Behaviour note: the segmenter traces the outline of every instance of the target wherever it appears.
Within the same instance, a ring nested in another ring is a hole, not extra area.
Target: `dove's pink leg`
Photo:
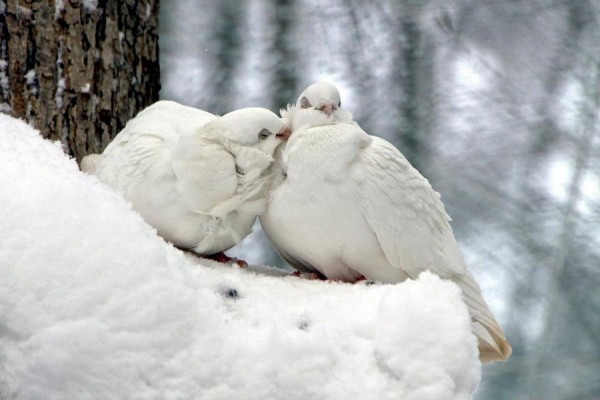
[[[323,275],[317,272],[304,272],[296,271],[292,273],[292,275],[303,279],[312,280],[327,280],[327,278]]]
[[[206,256],[204,257],[221,263],[233,263],[237,264],[241,267],[244,268],[248,266],[248,264],[245,260],[227,256],[224,252],[220,252],[215,254]]]
[[[367,278],[361,275],[352,282],[348,282],[340,280],[334,279],[329,279],[320,273],[318,272],[302,272],[296,271],[292,273],[292,275],[303,279],[312,280],[321,280],[333,282],[346,283],[350,283],[355,284],[367,280]]]

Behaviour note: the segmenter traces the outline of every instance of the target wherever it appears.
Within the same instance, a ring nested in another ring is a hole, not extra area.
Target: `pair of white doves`
[[[330,83],[316,83],[306,89],[295,104],[282,111],[282,118],[263,108],[244,108],[220,117],[169,101],[159,101],[141,112],[127,124],[101,155],[89,155],[83,159],[81,167],[122,194],[143,217],[166,240],[183,249],[219,259],[227,259],[222,252],[232,247],[250,233],[257,214],[265,232],[282,257],[299,271],[317,273],[329,279],[351,282],[366,279],[395,284],[428,270],[459,285],[472,319],[472,328],[479,341],[480,358],[484,361],[506,360],[510,354],[511,348],[466,266],[439,195],[395,147],[381,138],[367,134],[341,106],[339,91]]]

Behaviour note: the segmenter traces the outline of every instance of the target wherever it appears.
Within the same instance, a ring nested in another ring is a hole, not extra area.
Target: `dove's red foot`
[[[229,263],[236,264],[240,267],[244,268],[248,266],[248,264],[245,260],[227,256],[224,252],[220,252],[212,255],[206,256],[206,258],[222,263]]]
[[[331,282],[342,283],[348,283],[355,284],[367,281],[367,278],[360,274],[355,280],[350,282],[336,279],[329,279],[321,273],[317,272],[304,272],[296,271],[292,273],[292,275],[303,279],[312,280],[322,280]]]
[[[317,272],[309,272],[307,273],[305,272],[296,271],[291,274],[302,279],[313,280],[327,280],[327,278],[323,275]]]

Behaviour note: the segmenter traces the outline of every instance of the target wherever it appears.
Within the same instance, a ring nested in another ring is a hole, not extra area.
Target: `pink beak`
[[[327,102],[323,104],[317,109],[325,113],[328,117],[331,116],[331,115],[336,108],[332,103],[328,102]]]
[[[283,127],[281,131],[276,134],[276,138],[277,138],[284,140],[288,140],[291,135],[292,134],[291,129],[286,126]]]

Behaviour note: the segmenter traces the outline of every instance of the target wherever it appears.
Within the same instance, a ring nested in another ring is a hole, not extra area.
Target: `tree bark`
[[[137,112],[157,100],[160,87],[160,77],[158,59],[158,0],[54,0],[39,1],[25,0],[0,1],[0,111],[25,119],[41,131],[44,137],[62,142],[65,152],[80,160],[85,154],[101,152],[111,140]]]

